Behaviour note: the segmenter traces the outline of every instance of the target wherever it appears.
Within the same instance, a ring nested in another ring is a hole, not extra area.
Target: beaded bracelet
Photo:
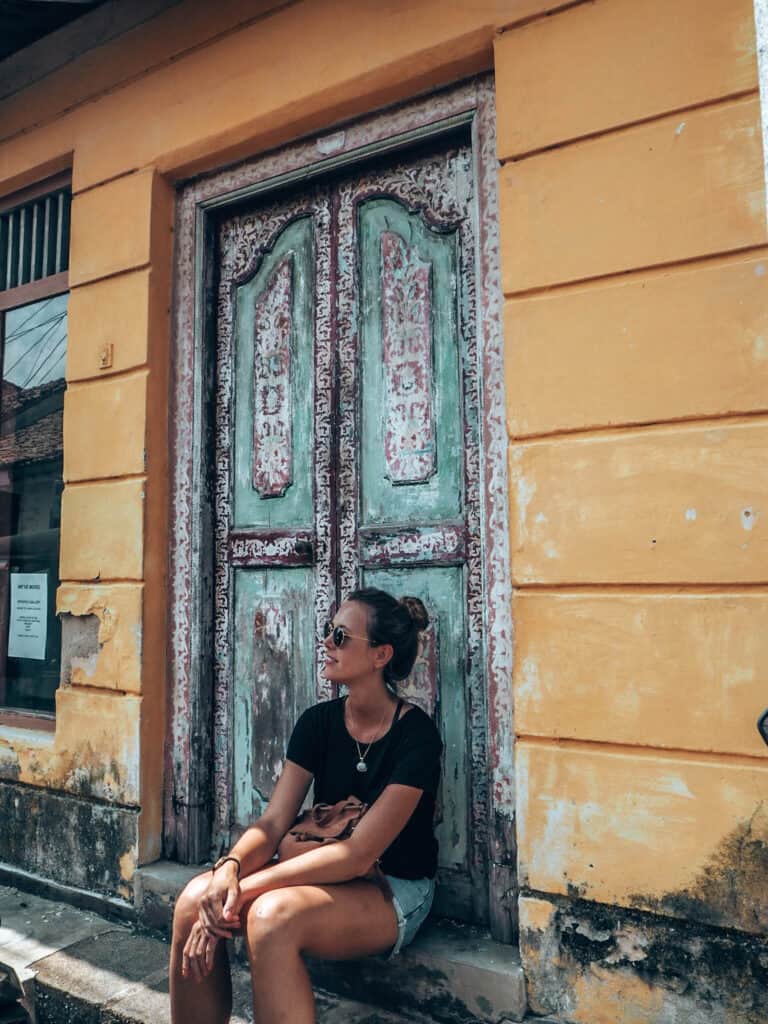
[[[240,879],[241,867],[241,861],[236,857],[227,855],[229,856],[219,858],[215,864],[213,865],[212,872],[213,873],[226,862],[230,861],[235,863],[237,867],[237,878]]]

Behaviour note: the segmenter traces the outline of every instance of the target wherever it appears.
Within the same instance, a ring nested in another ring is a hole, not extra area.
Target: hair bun
[[[425,630],[429,623],[429,616],[423,603],[419,598],[411,596],[402,596],[399,602],[407,611],[416,629],[419,631]]]

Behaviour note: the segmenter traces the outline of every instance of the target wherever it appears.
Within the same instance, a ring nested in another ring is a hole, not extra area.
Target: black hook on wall
[[[766,709],[757,720],[757,728],[765,743],[768,745],[768,709]]]

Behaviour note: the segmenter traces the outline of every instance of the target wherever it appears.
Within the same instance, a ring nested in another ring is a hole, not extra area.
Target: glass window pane
[[[54,695],[60,677],[60,626],[55,614],[55,596],[58,583],[59,536],[62,483],[62,431],[67,328],[67,295],[59,295],[6,312],[2,326],[3,347],[0,389],[0,705],[21,709],[54,711]]]

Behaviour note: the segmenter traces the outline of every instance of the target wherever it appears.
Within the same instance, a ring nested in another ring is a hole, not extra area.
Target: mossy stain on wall
[[[765,938],[651,914],[558,897],[553,900],[523,900],[535,907],[544,903],[552,909],[547,919],[539,913],[529,916],[523,906],[521,934],[521,951],[529,988],[530,1005],[537,1012],[557,1015],[562,1021],[592,1023],[610,1019],[599,1015],[597,1008],[634,1003],[639,1016],[630,1018],[640,1024],[658,1024],[670,1020],[685,1020],[687,1024],[765,1024],[765,994],[768,983],[768,942]],[[637,985],[641,985],[645,996],[638,1002]],[[618,1024],[624,1018],[610,1018]]]
[[[637,894],[630,899],[633,905],[715,925],[739,928],[760,934],[768,933],[768,808],[765,801],[761,801],[750,818],[743,821],[720,842],[709,861],[689,886],[658,899]]]

